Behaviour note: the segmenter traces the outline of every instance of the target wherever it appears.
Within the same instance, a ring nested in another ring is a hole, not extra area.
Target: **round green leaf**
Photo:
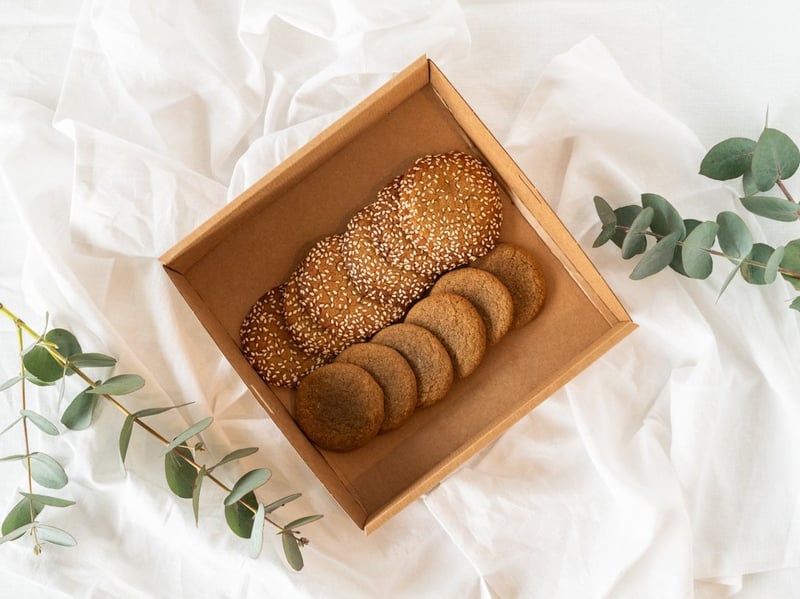
[[[194,460],[190,450],[184,447],[176,447],[165,455],[165,474],[169,487],[173,493],[179,497],[188,499],[192,497],[195,480],[197,476],[197,471],[193,465],[186,460]]]
[[[780,262],[780,268],[791,272],[800,274],[800,238],[789,242],[784,247],[784,254]],[[796,277],[785,273],[781,273],[784,279],[788,281],[796,290],[800,290],[800,277]]]
[[[56,426],[49,421],[48,419],[33,411],[25,409],[20,411],[21,416],[26,418],[44,433],[53,436],[57,436],[59,432]]]
[[[650,193],[646,193],[641,196],[643,208],[651,207],[654,211],[653,219],[650,227],[653,232],[661,236],[666,236],[674,232],[679,232],[678,239],[683,239],[686,234],[685,226],[683,220],[678,212],[673,205],[660,195]]]
[[[84,430],[90,426],[99,399],[98,395],[90,393],[92,387],[87,387],[74,398],[67,407],[61,417],[61,423],[71,430]]]
[[[740,177],[749,169],[756,143],[754,140],[738,137],[733,137],[720,142],[711,148],[701,162],[700,174],[715,180],[728,180]]]
[[[742,261],[740,268],[742,277],[749,283],[757,285],[763,285],[767,284],[765,276],[765,268],[775,249],[766,244],[760,243],[755,243],[749,255],[746,260]],[[755,262],[760,264],[754,264],[750,262]]]
[[[271,471],[266,468],[258,468],[250,471],[244,474],[234,485],[229,495],[225,498],[224,503],[227,506],[236,502],[248,493],[265,484],[271,478]]]
[[[25,535],[28,531],[32,529],[35,525],[34,523],[29,523],[15,529],[4,535],[0,536],[0,545],[20,538]]]
[[[676,231],[662,238],[648,251],[643,256],[632,272],[630,278],[634,280],[639,280],[656,273],[668,266],[673,259],[678,240],[680,235],[680,231]]]
[[[790,222],[798,219],[798,212],[800,206],[789,200],[780,197],[758,196],[749,196],[740,198],[740,200],[745,209],[757,215],[774,220],[785,222]]]
[[[778,246],[772,253],[767,262],[764,274],[765,283],[770,284],[776,280],[779,266],[781,261],[782,261],[785,249],[783,246]]]
[[[64,374],[64,367],[52,357],[46,348],[40,345],[36,345],[23,356],[24,368],[37,379],[45,383],[51,383],[61,378]],[[72,333],[64,329],[53,329],[44,335],[44,341],[54,345],[59,354],[65,358],[81,352],[80,344]]]
[[[618,227],[611,239],[614,244],[621,248],[624,240],[627,235],[627,231],[621,227],[629,228],[642,209],[641,205],[632,204],[615,209],[614,212],[617,219]],[[644,244],[645,240],[640,239]]]
[[[593,247],[600,247],[610,240],[614,235],[616,231],[617,219],[616,214],[606,200],[600,196],[594,196],[594,203],[596,210],[602,224],[602,229],[600,233],[593,243]]]
[[[673,259],[669,266],[676,272],[684,276],[689,277],[684,268],[683,264],[682,249],[682,245],[679,243],[676,247]],[[702,222],[692,218],[683,220],[687,236]]]
[[[39,541],[67,547],[75,546],[77,542],[72,535],[61,529],[53,526],[40,524],[36,528]]]
[[[265,510],[263,504],[259,503],[254,519],[253,525],[250,537],[250,557],[255,560],[260,555],[263,544],[263,535]]]
[[[130,394],[140,389],[144,386],[145,382],[141,376],[134,374],[121,374],[112,377],[98,385],[86,391],[87,393],[94,394],[119,395]]]
[[[647,246],[647,241],[644,232],[648,230],[653,219],[654,211],[652,208],[648,207],[642,209],[632,222],[626,236],[622,243],[622,249],[621,254],[624,259],[628,259],[645,251]]]
[[[745,196],[749,196],[757,194],[759,190],[757,186],[751,169],[749,167],[745,172],[742,177],[742,186]]]
[[[251,506],[256,511],[258,502],[254,493],[250,492],[243,497],[237,502],[230,505],[226,505],[224,509],[225,517],[230,529],[238,536],[247,539],[251,537],[254,520],[254,512],[247,508],[244,504]]]
[[[96,367],[110,367],[115,365],[117,361],[114,357],[109,356],[99,353],[79,353],[69,357],[69,365],[77,368]]]
[[[757,188],[761,191],[766,191],[772,188],[778,179],[787,179],[792,176],[800,165],[800,151],[795,143],[785,134],[775,129],[765,128],[761,134],[754,150],[751,167]]]
[[[800,297],[797,297],[791,302],[790,307],[792,309],[800,311]]]
[[[31,475],[36,482],[41,485],[48,488],[57,489],[63,488],[68,483],[68,478],[64,469],[55,459],[48,455],[40,452],[35,452],[30,454],[30,461]]]
[[[728,211],[724,211],[718,214],[716,221],[719,226],[717,236],[720,247],[724,253],[732,259],[740,259],[748,255],[753,245],[752,236],[747,226],[741,218],[736,213]],[[739,260],[734,260],[737,264]]]
[[[683,266],[688,277],[699,279],[705,279],[710,275],[713,269],[713,261],[707,250],[712,247],[715,241],[718,228],[718,223],[711,221],[705,221],[694,227],[683,242],[682,253]]]

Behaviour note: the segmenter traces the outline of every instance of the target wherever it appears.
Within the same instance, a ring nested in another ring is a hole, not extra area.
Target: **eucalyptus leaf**
[[[627,235],[627,231],[620,227],[630,227],[637,216],[638,216],[642,209],[640,205],[633,204],[618,208],[614,210],[617,220],[618,227],[611,239],[614,244],[621,248],[624,241]],[[642,253],[646,247],[646,239],[642,237],[637,244],[642,246],[641,250],[636,253]]]
[[[15,454],[6,456],[0,458],[0,462],[5,461],[14,461],[23,460],[28,456],[25,454]]]
[[[673,258],[669,265],[674,271],[686,277],[690,276],[686,271],[683,262],[682,244],[679,243],[676,248]],[[683,220],[686,232],[686,239],[690,235],[693,230],[702,222],[692,218]]]
[[[156,407],[152,408],[146,408],[133,413],[133,417],[138,419],[161,414],[171,410],[180,408],[189,405],[194,402],[186,402],[186,403],[169,406]]]
[[[745,209],[757,215],[774,220],[785,222],[790,222],[798,219],[798,212],[800,206],[792,201],[779,197],[761,196],[756,196],[741,197],[740,200]]]
[[[300,493],[294,493],[284,497],[265,505],[265,512],[269,514],[289,503],[297,499],[303,495]]]
[[[267,482],[271,476],[271,471],[266,468],[260,468],[249,471],[237,480],[228,496],[224,499],[224,505],[228,506],[240,500],[243,496],[261,486]]]
[[[35,526],[33,523],[28,523],[3,535],[0,539],[0,545],[4,543],[12,541],[22,537],[30,530]]]
[[[295,529],[311,523],[316,521],[322,518],[322,515],[316,514],[318,515],[311,515],[302,517],[292,521],[284,526],[284,529]]]
[[[717,180],[728,180],[740,177],[749,169],[756,144],[755,140],[739,137],[733,137],[718,143],[711,148],[701,162],[699,174]]]
[[[290,531],[284,531],[280,533],[282,537],[282,544],[285,556],[290,566],[296,571],[302,570],[304,564],[298,541]]]
[[[16,504],[7,515],[0,526],[0,534],[6,535],[17,529],[33,522],[45,506],[38,501],[25,497]]]
[[[199,471],[198,471],[193,485],[192,496],[192,505],[196,526],[199,524],[199,504],[202,485],[203,480],[207,473],[205,466],[201,466]]]
[[[75,501],[65,499],[41,494],[28,493],[24,492],[20,492],[21,495],[30,500],[37,502],[43,506],[47,506],[63,508],[75,505]]]
[[[650,227],[653,232],[663,237],[675,232],[679,233],[678,238],[679,240],[684,238],[686,234],[685,226],[683,220],[678,212],[672,204],[662,196],[651,193],[643,193],[641,199],[643,208],[651,207],[654,211],[653,219]]]
[[[123,422],[120,432],[118,443],[119,452],[122,464],[124,465],[129,447],[134,423],[134,415],[127,415]]]
[[[86,392],[92,394],[121,395],[130,394],[140,389],[144,386],[145,382],[141,376],[134,374],[120,374],[110,378],[98,385]]]
[[[164,450],[165,453],[170,451],[183,443],[190,438],[198,434],[210,426],[213,421],[213,417],[207,417],[194,424],[175,437]]]
[[[650,226],[654,216],[654,209],[647,207],[641,210],[630,226],[627,234],[622,244],[622,249],[621,254],[624,259],[629,259],[636,255],[645,251],[647,246],[647,242],[644,233]]]
[[[800,239],[796,239],[791,241],[784,246],[784,254],[780,262],[779,268],[796,273],[800,273]],[[795,277],[785,273],[781,273],[784,279],[790,283],[796,290],[800,290],[800,277]]]
[[[260,449],[256,447],[250,447],[246,448],[238,449],[229,453],[213,466],[209,468],[209,472],[210,472],[222,465],[244,458],[257,452]]]
[[[654,274],[667,267],[673,259],[675,251],[680,235],[680,231],[676,231],[662,238],[649,250],[645,253],[630,275],[630,279],[638,280]]]
[[[772,188],[779,179],[787,179],[792,176],[800,165],[800,151],[795,143],[784,133],[775,129],[767,127],[762,131],[755,148],[752,159],[751,168],[757,188],[761,191],[766,191]]]
[[[722,295],[728,287],[739,270],[740,263],[737,261],[735,268],[732,269],[726,277],[721,287],[717,297],[717,302]]]
[[[742,187],[745,196],[755,195],[760,191],[757,186],[756,182],[751,169],[749,167],[745,172],[742,177]]]
[[[602,224],[602,229],[600,233],[593,243],[593,247],[599,247],[603,245],[611,239],[616,231],[617,219],[616,215],[610,205],[600,196],[595,196],[594,201],[595,207]]]
[[[771,246],[761,243],[755,243],[747,259],[741,262],[740,269],[743,278],[749,283],[757,285],[763,285],[767,284],[765,267],[775,250]],[[755,262],[765,265],[760,267],[759,264],[753,264]]]
[[[74,537],[62,529],[49,525],[39,524],[37,527],[37,534],[39,541],[67,547],[75,546],[77,542]]]
[[[188,460],[194,460],[190,450],[184,447],[177,447],[169,451],[165,456],[165,475],[169,486],[172,492],[179,497],[184,498],[191,498],[193,493],[194,484],[197,474],[197,470]]]
[[[776,280],[779,266],[783,258],[785,249],[782,245],[776,248],[768,259],[764,274],[764,279],[767,284],[771,284]]]
[[[12,422],[1,431],[0,432],[0,436],[10,430],[22,420],[22,417],[18,418]]]
[[[789,307],[792,309],[800,311],[800,297],[796,297],[791,303]]]
[[[0,386],[0,391],[4,391],[12,387],[18,383],[22,380],[22,375],[17,375],[3,382]]]
[[[717,215],[716,221],[719,226],[717,236],[720,247],[724,253],[738,265],[739,259],[744,258],[750,251],[753,245],[752,236],[747,226],[741,218],[736,213],[729,211],[723,211]]]
[[[43,387],[48,386],[53,386],[55,383],[55,381],[42,381],[26,370],[25,375],[25,380],[35,385]],[[59,380],[63,378],[63,369],[59,375]]]
[[[71,430],[83,430],[89,427],[93,419],[98,402],[99,396],[90,392],[92,388],[88,387],[77,395],[69,404],[62,415],[61,421],[65,426]]]
[[[38,344],[23,355],[23,364],[26,370],[32,374],[36,379],[44,383],[51,383],[63,377],[65,373],[64,366],[54,359],[46,347]],[[65,358],[81,352],[80,344],[72,333],[64,329],[53,329],[43,336],[43,341],[54,346],[60,355]]]
[[[31,410],[25,409],[20,411],[21,416],[26,418],[44,433],[53,436],[57,436],[59,432],[56,426],[43,416]]]
[[[224,511],[227,523],[232,531],[238,536],[247,539],[251,537],[254,520],[254,513],[257,508],[258,501],[254,493],[250,492],[243,497],[237,502],[225,506]],[[252,506],[253,512],[244,505]]]
[[[34,452],[30,454],[30,463],[31,475],[37,483],[47,488],[56,489],[62,488],[68,483],[68,478],[66,473],[60,463],[50,456],[41,452]]]
[[[710,275],[713,269],[713,261],[707,250],[713,246],[719,226],[716,222],[706,221],[697,225],[687,236],[683,242],[682,251],[683,266],[688,277],[699,279],[705,279]]]
[[[256,513],[254,517],[254,521],[250,537],[250,557],[254,559],[258,558],[261,552],[263,545],[263,535],[265,510],[263,504],[259,503]]]
[[[101,353],[79,353],[69,357],[69,366],[77,368],[98,367],[111,367],[115,365],[117,361],[115,358]]]

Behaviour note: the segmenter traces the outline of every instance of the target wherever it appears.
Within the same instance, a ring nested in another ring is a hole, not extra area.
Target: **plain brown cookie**
[[[435,261],[440,272],[456,267],[485,254],[496,245],[502,221],[502,205],[498,185],[491,171],[480,159],[462,152],[453,151],[443,154],[427,155],[419,158],[405,174],[399,184],[398,209],[398,222],[411,241]]]
[[[378,200],[369,204],[354,215],[348,223],[341,242],[343,261],[348,274],[358,291],[368,298],[380,302],[401,303],[404,307],[420,296],[432,283],[432,278],[424,276],[414,271],[398,267],[390,263],[381,252],[379,240],[385,238],[395,216],[394,207],[385,201]]]
[[[343,262],[341,235],[333,235],[322,239],[313,246],[295,272],[300,302],[316,322],[334,331],[337,337],[346,338],[352,343],[366,338],[381,328],[402,316],[406,306],[399,303],[375,301],[361,294],[348,274]]]
[[[527,324],[537,316],[543,305],[546,295],[546,282],[535,257],[527,250],[519,246],[508,243],[499,243],[497,247],[486,255],[476,260],[471,266],[490,272],[498,278],[510,291],[514,302],[514,310],[515,314],[512,328],[516,328]]]
[[[486,328],[482,318],[471,302],[462,296],[451,293],[438,293],[424,298],[415,304],[407,313],[404,322],[426,328],[439,338],[450,356],[457,376],[464,377],[472,373],[477,367],[485,354],[487,342]]]
[[[306,374],[324,362],[323,357],[309,354],[297,346],[287,328],[283,314],[284,285],[272,289],[261,297],[253,306],[243,320],[240,331],[240,338],[243,354],[259,375],[269,384],[284,387],[293,387]]]
[[[386,432],[400,427],[414,412],[417,402],[417,384],[414,372],[405,358],[393,348],[377,343],[358,343],[349,347],[337,356],[335,362],[345,362],[359,366],[368,372],[381,387],[384,393],[384,418],[380,432]]]
[[[425,328],[413,324],[397,323],[387,327],[377,333],[369,342],[388,346],[396,350],[405,358],[415,374],[417,383],[417,406],[422,407],[429,406],[443,399],[451,387],[454,378],[452,362],[446,349],[436,336]]]
[[[283,310],[286,326],[297,346],[307,353],[319,356],[324,359],[332,358],[350,344],[350,340],[316,321],[304,307],[301,301],[295,277],[293,273],[285,283],[283,298],[284,306]]]
[[[345,363],[332,363],[320,367],[301,380],[297,388],[295,404],[295,417],[299,426],[312,442],[325,449],[337,451],[349,451],[363,446],[377,434],[383,421],[384,402],[382,389],[369,373],[356,365]]]
[[[486,327],[488,345],[493,345],[508,332],[511,327],[514,315],[514,306],[513,299],[509,290],[499,279],[487,271],[469,267],[463,267],[451,271],[443,275],[435,284],[431,290],[430,294],[443,293],[454,293],[468,299],[478,311],[483,319]]]

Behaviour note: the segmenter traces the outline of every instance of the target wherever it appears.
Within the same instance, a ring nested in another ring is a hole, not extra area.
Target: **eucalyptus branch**
[[[754,243],[752,235],[743,219],[732,211],[721,211],[714,221],[683,219],[673,205],[657,194],[646,193],[641,195],[641,205],[629,205],[614,209],[600,196],[595,196],[594,203],[603,228],[593,244],[596,248],[612,240],[622,251],[622,257],[626,259],[643,254],[630,276],[634,279],[642,279],[668,267],[687,277],[701,279],[708,277],[713,269],[712,256],[725,258],[735,264],[722,285],[720,296],[738,273],[750,284],[759,285],[771,284],[780,276],[800,292],[800,238],[774,248],[766,243]],[[773,128],[765,127],[757,141],[739,137],[727,139],[713,146],[702,160],[700,174],[716,180],[725,181],[741,177],[744,194],[740,201],[742,207],[758,216],[782,222],[798,221],[800,209],[785,183],[800,167],[800,149],[787,135]],[[784,197],[759,195],[775,187],[779,188]],[[800,310],[800,295],[789,304],[792,309]],[[648,248],[647,237],[656,238],[655,246]],[[718,241],[719,249],[712,248]]]
[[[20,363],[20,388],[22,411],[23,413],[22,420],[25,454],[25,458],[27,469],[27,484],[28,492],[32,495],[34,491],[33,486],[31,457],[27,417],[25,414],[27,411],[27,405],[25,371],[23,360],[24,345],[23,332],[21,327],[18,324],[16,328],[17,333]],[[31,532],[34,542],[34,552],[37,556],[42,551],[36,527],[32,527]],[[37,515],[34,508],[33,502],[28,502],[29,523],[33,523]]]
[[[82,353],[78,341],[68,330],[54,329],[43,335],[34,330],[7,308],[0,303],[0,312],[13,321],[17,329],[20,346],[21,363],[19,380],[23,382],[23,407],[25,379],[29,378],[38,384],[49,384],[74,374],[88,386],[76,396],[64,412],[61,422],[74,431],[86,428],[92,421],[97,400],[101,398],[109,402],[125,416],[119,440],[119,448],[123,467],[134,424],[164,445],[166,479],[172,492],[183,498],[191,498],[195,521],[198,522],[200,493],[203,480],[207,478],[227,493],[224,504],[226,520],[235,534],[251,539],[251,555],[256,558],[263,543],[262,529],[265,522],[278,530],[283,539],[284,552],[290,565],[297,571],[304,566],[300,548],[310,542],[296,529],[319,519],[322,515],[308,515],[282,525],[271,517],[271,513],[302,495],[295,493],[266,505],[260,504],[253,491],[270,480],[271,472],[265,468],[252,470],[241,476],[231,488],[212,473],[216,468],[255,453],[258,447],[236,449],[211,466],[199,463],[194,454],[202,448],[202,442],[190,447],[188,440],[204,431],[213,421],[212,416],[195,423],[171,440],[142,420],[188,404],[149,408],[133,412],[114,396],[135,392],[145,384],[139,375],[120,374],[103,381],[96,381],[84,371],[84,367],[106,367],[115,365],[116,360],[110,356]],[[23,353],[23,331],[34,339],[33,349]],[[32,502],[28,526],[36,516]],[[25,428],[26,452],[30,461]],[[27,411],[23,408],[23,426]]]

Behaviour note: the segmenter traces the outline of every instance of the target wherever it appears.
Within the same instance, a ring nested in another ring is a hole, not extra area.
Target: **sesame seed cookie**
[[[348,274],[343,261],[341,235],[332,235],[321,240],[314,245],[295,272],[300,301],[303,306],[318,323],[336,332],[338,336],[349,339],[351,343],[366,338],[384,326],[401,317],[405,306],[397,302],[378,302],[361,294]]]
[[[471,302],[462,296],[451,293],[440,293],[423,298],[408,311],[404,323],[415,324],[431,331],[443,344],[451,358],[456,375],[460,377],[468,376],[477,368],[485,353],[487,342],[487,334],[483,319]]]
[[[451,271],[443,275],[433,286],[430,293],[454,293],[464,297],[470,301],[482,317],[486,328],[488,345],[494,345],[510,330],[514,316],[514,303],[510,291],[499,279],[487,271],[469,267],[463,267]]]
[[[412,270],[408,270],[392,265],[380,252],[377,239],[385,239],[387,229],[392,226],[394,208],[386,201],[377,200],[369,204],[350,219],[341,242],[343,261],[348,274],[358,291],[368,298],[380,302],[400,303],[404,307],[423,293],[432,284],[432,279]]]
[[[388,346],[375,343],[359,343],[350,346],[337,356],[335,362],[344,362],[358,365],[369,373],[381,387],[384,393],[384,419],[380,431],[382,433],[398,428],[413,414],[417,401],[417,385],[414,373],[406,359],[397,351]]]
[[[423,407],[433,405],[444,398],[452,385],[454,376],[452,363],[449,354],[439,339],[432,333],[423,327],[406,323],[397,323],[384,328],[373,337],[369,342],[388,346],[396,350],[405,358],[415,374],[417,385],[417,407]]]
[[[384,401],[382,388],[367,371],[353,364],[343,363],[330,363],[313,371],[300,382],[297,388],[295,404],[295,418],[299,426],[311,441],[324,449],[336,451],[350,451],[363,446],[378,433],[384,418]]]
[[[502,221],[502,204],[497,183],[488,167],[479,158],[457,151],[420,157],[405,174],[399,184],[398,205],[398,222],[412,242],[437,263],[439,272],[451,269],[485,254],[496,245]]]
[[[308,354],[296,345],[286,325],[283,313],[283,302],[284,286],[278,286],[265,293],[252,307],[242,322],[240,333],[241,344],[243,353],[255,370],[267,383],[283,387],[294,387],[303,376],[323,363],[323,358],[317,355]]]
[[[326,327],[315,320],[302,304],[300,297],[295,274],[292,274],[285,284],[283,296],[283,312],[286,326],[297,346],[307,353],[319,356],[324,359],[332,358],[350,344],[350,340],[336,331]]]
[[[546,282],[535,257],[528,251],[521,247],[510,243],[499,243],[497,247],[486,255],[475,261],[471,266],[493,273],[509,290],[514,302],[514,320],[512,324],[512,329],[525,325],[536,317],[543,305],[546,295]]]

